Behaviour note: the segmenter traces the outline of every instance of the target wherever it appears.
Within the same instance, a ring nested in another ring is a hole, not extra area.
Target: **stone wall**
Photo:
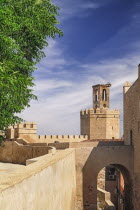
[[[125,144],[127,145],[131,145],[134,149],[134,167],[131,169],[134,170],[134,201],[135,199],[134,205],[134,209],[137,210],[139,209],[140,203],[140,64],[138,67],[138,74],[139,76],[132,86],[131,85],[129,82],[126,82],[124,86],[124,134]]]
[[[57,141],[60,142],[80,142],[88,139],[88,136],[86,135],[39,135],[41,136],[37,136],[36,142],[40,142],[53,143]]]
[[[7,141],[4,143],[4,147],[0,147],[0,161],[3,162],[11,163],[22,164],[26,164],[26,160],[29,159],[41,156],[49,153],[53,153],[53,155],[56,151],[56,149],[52,147],[48,146],[40,145],[42,146],[36,145],[24,145],[17,143],[19,142],[13,141]]]
[[[64,143],[49,143],[48,146],[50,146],[54,147],[58,150],[60,150],[68,148],[73,148],[86,147],[90,147],[105,146],[120,146],[124,145],[124,141],[121,139],[111,141],[113,140],[98,140],[94,139],[96,140],[90,141],[79,142],[77,143],[78,142]]]
[[[97,205],[97,209],[104,210],[114,210],[116,209],[114,205],[111,201],[111,194],[108,192],[102,189],[98,188],[97,189],[97,199],[98,203]]]
[[[21,123],[14,126],[9,127],[7,130],[6,136],[8,140],[11,139],[18,139],[16,138],[24,139],[29,142],[32,143],[54,143],[55,141],[62,142],[80,142],[88,139],[88,136],[86,135],[37,135],[37,127],[36,123],[28,122],[24,123]]]
[[[81,134],[84,135],[88,135],[89,140],[94,139],[110,139],[115,138],[113,139],[118,139],[120,134],[120,117],[119,110],[117,109],[113,111],[112,111],[107,108],[100,109],[98,108],[95,110],[91,108],[87,110],[83,110],[80,112],[81,124]]]
[[[75,153],[73,149],[69,150],[61,151],[54,155],[47,157],[47,155],[43,156],[43,158],[38,160],[37,162],[24,167],[24,169],[16,170],[14,174],[9,175],[5,175],[4,177],[0,176],[1,183],[0,184],[0,209],[5,210],[3,209],[16,210],[29,210],[27,209],[34,210],[40,210],[38,209],[47,210],[75,210],[75,193],[76,189],[75,180]]]

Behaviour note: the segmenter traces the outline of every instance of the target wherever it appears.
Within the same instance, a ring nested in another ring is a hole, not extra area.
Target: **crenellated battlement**
[[[37,137],[37,142],[42,142],[53,143],[57,141],[60,142],[80,142],[86,140],[88,140],[88,135],[40,135],[38,136]]]
[[[42,139],[40,140],[45,139],[60,140],[64,139],[65,141],[67,139],[80,140],[88,139],[88,136],[86,135],[40,135],[39,134],[38,139]]]
[[[115,114],[115,115],[120,113],[118,109],[112,110],[107,109],[109,108],[98,108],[95,110],[92,108],[89,109],[81,110],[80,113],[81,116],[91,115],[96,114],[94,115],[101,114]]]
[[[15,125],[14,129],[15,128],[22,129],[37,129],[37,124],[34,122],[25,122],[27,123],[22,123]]]
[[[45,143],[54,143],[55,141],[64,142],[79,142],[84,140],[88,140],[88,136],[86,135],[39,135],[38,137],[37,132],[37,124],[34,122],[28,122],[24,123],[21,123],[14,126],[10,126],[7,130],[7,135],[6,133],[7,139],[13,139],[22,138],[28,141],[29,142],[40,143],[44,142]]]
[[[21,123],[10,126],[9,125],[9,129],[16,129],[14,128],[23,129],[37,129],[37,126],[36,122],[24,122],[26,123]]]

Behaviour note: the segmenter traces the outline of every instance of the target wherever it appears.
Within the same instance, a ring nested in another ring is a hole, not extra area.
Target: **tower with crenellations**
[[[80,114],[81,126],[81,135],[88,135],[88,139],[92,140],[93,139],[118,139],[120,136],[120,113],[118,109],[112,110],[109,109],[110,105],[110,89],[111,85],[112,84],[109,83],[105,84],[99,84],[92,87],[93,91],[93,108],[91,108],[87,110],[81,110]]]

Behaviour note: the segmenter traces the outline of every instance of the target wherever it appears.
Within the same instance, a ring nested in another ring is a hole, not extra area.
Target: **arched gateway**
[[[129,210],[129,209],[133,210],[132,197],[132,177],[133,155],[133,151],[131,146],[119,145],[120,142],[113,146],[114,145],[110,146],[108,142],[98,142],[97,144],[93,143],[95,147],[91,147],[91,143],[85,147],[81,144],[80,148],[76,148],[76,161],[77,183],[77,197],[79,208],[76,209],[80,210],[80,200],[84,210],[96,210],[97,208],[97,181],[98,173],[105,167],[109,165],[113,165],[115,167],[120,171],[124,178],[125,186],[124,190],[125,192],[125,209],[122,210]]]
[[[109,205],[116,210],[129,210],[133,209],[132,200],[132,183],[130,174],[128,170],[123,165],[117,164],[113,164],[106,166],[98,173],[97,182],[97,209],[104,209]]]

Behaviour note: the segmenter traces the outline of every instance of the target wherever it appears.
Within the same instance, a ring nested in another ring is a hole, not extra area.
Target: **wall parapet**
[[[38,139],[52,139],[56,140],[63,139],[80,139],[78,140],[88,139],[88,136],[86,135],[40,135],[39,134]]]
[[[22,142],[23,140],[23,139],[29,143],[54,143],[55,141],[66,142],[78,142],[89,139],[88,138],[88,135],[37,135],[37,124],[34,122],[28,122],[24,123],[21,123],[14,126],[10,126],[7,130],[6,135],[7,140],[14,140],[18,139],[19,142]],[[26,142],[23,143],[26,144]]]
[[[3,162],[10,163],[21,164],[25,164],[27,159],[35,158],[41,156],[52,153],[53,154],[57,153],[56,152],[56,148],[52,147],[53,146],[49,146],[42,144],[44,145],[32,144],[23,144],[24,140],[21,144],[15,141],[7,141],[4,143],[5,145],[4,147],[0,147],[0,161]]]
[[[102,208],[106,210],[115,210],[115,206],[114,205],[111,201],[111,196],[110,192],[108,192],[102,189],[98,188],[97,189],[98,203],[98,207],[102,209]]]
[[[1,184],[0,185],[0,209],[10,209],[13,205],[15,210],[22,209],[32,209],[36,210],[41,209],[45,209],[50,210],[58,208],[59,209],[65,209],[70,210],[75,208],[76,186],[75,160],[75,151],[71,149],[67,150],[61,151],[51,156],[46,155],[41,158],[36,162],[20,169],[18,169],[11,173],[6,173],[3,177],[3,174],[0,175]],[[59,188],[61,190],[61,194],[60,192]],[[8,197],[8,202],[6,201]]]
[[[107,109],[109,108],[100,108],[102,109],[98,108],[95,110],[92,108],[89,109],[81,110],[80,113],[81,116],[90,115],[96,114],[94,115],[99,114],[114,114],[117,115],[115,114],[119,115],[120,113],[118,109],[112,110]]]

